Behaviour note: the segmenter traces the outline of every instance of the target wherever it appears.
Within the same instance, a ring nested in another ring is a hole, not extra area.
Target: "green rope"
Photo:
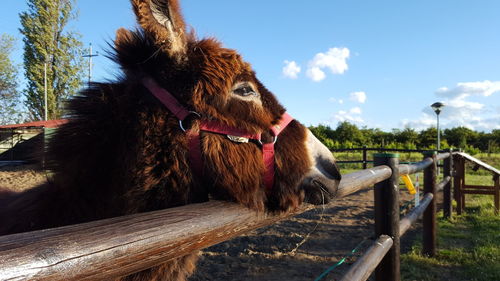
[[[366,238],[358,244],[353,250],[342,258],[339,262],[334,265],[333,265],[326,270],[318,277],[313,281],[318,281],[322,279],[328,275],[328,274],[346,261],[346,259],[354,255],[359,249],[369,238]]]

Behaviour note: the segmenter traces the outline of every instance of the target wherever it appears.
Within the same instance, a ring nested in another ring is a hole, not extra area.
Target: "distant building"
[[[43,158],[43,154],[45,145],[46,138],[49,136],[51,131],[67,122],[66,118],[60,120],[38,121],[20,124],[4,125],[0,126],[0,161],[23,161],[33,163],[40,163]]]

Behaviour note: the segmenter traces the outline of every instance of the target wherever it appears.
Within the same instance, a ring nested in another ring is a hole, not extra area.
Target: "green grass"
[[[416,240],[410,251],[401,257],[401,266],[402,280],[409,281],[423,280],[427,281],[442,280],[468,280],[487,281],[500,280],[500,216],[495,216],[492,196],[474,195],[467,198],[465,215],[456,216],[451,220],[444,219],[441,214],[438,220],[438,248],[436,257],[430,258],[421,256],[421,240]]]

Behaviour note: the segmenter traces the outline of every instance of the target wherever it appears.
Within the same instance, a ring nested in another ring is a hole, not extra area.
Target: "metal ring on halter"
[[[278,137],[277,136],[273,136],[273,139],[272,144],[275,144],[277,140]],[[259,138],[258,141],[260,145],[264,145],[261,140],[261,138]]]
[[[189,111],[189,115],[186,116],[187,117],[183,119],[185,119],[190,115],[193,114],[199,117],[200,119],[201,117],[202,116],[198,113],[194,111]],[[186,129],[184,127],[182,121],[183,123],[183,120],[179,120],[179,127],[183,130],[181,131],[186,132]]]

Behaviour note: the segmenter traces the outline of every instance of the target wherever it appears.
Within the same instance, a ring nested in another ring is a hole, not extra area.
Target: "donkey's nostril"
[[[319,188],[319,190],[326,193],[330,196],[332,196],[332,195],[329,191],[327,187],[321,182],[315,179],[315,180],[312,181],[313,185]]]

